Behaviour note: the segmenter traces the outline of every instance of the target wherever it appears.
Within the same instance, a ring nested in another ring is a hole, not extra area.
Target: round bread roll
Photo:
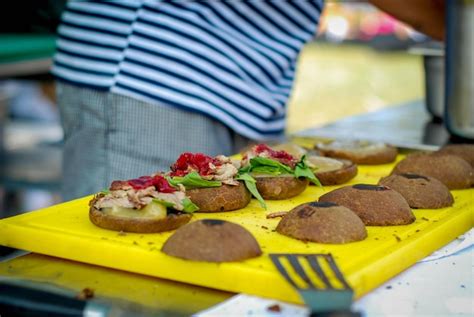
[[[281,200],[290,198],[296,196],[300,194],[305,190],[309,183],[308,179],[304,178],[296,178],[292,175],[269,176],[265,175],[252,175],[256,181],[256,187],[263,199],[274,200]]]
[[[89,217],[92,223],[99,227],[106,229],[125,232],[146,233],[155,233],[173,230],[189,222],[192,216],[191,214],[183,213],[168,213],[165,218],[140,217],[137,212],[137,217],[122,217],[106,213],[94,207],[95,203],[102,195],[97,195],[90,203]]]
[[[415,221],[415,217],[406,201],[401,194],[387,187],[374,185],[360,184],[343,187],[332,191],[319,197],[319,202],[332,202],[347,207],[356,213],[361,219],[365,225],[372,226],[380,226],[403,225],[409,224]]]
[[[363,240],[367,237],[367,231],[362,221],[354,212],[347,208],[333,203],[325,202],[314,202],[303,204],[296,207],[283,217],[277,226],[276,231],[282,234],[301,240],[321,243],[340,244]]]
[[[413,174],[395,174],[384,178],[379,181],[380,185],[386,186],[400,193],[408,203],[411,208],[434,209],[451,206],[454,202],[453,197],[446,186],[438,180],[434,178]]]
[[[258,243],[254,237],[243,227],[237,224],[221,220],[209,219],[205,219],[190,223],[176,231],[164,244],[162,248],[163,252],[169,255],[189,260],[212,262],[225,262],[240,261],[262,255],[262,252]]]
[[[220,212],[236,210],[246,207],[250,202],[251,198],[251,194],[243,183],[239,181],[239,185],[236,186],[223,184],[221,187],[199,188],[186,190],[186,194],[194,204],[196,204],[199,208],[198,212]]]
[[[474,168],[474,144],[450,144],[452,145],[447,145],[442,147],[441,149],[434,153],[443,154],[449,154],[457,156],[465,160]]]
[[[398,152],[397,148],[380,142],[358,141],[333,141],[329,143],[319,143],[314,147],[324,156],[345,159],[347,159],[357,164],[366,165],[371,165],[384,164],[392,162],[396,159]]]
[[[348,160],[340,159],[336,159],[327,157],[319,156],[309,156],[307,159],[308,163],[318,179],[322,185],[335,185],[342,184],[349,181],[357,175],[358,170],[357,165],[352,162]]]
[[[421,154],[413,154],[408,156],[397,164],[392,171],[391,174],[400,174],[409,173],[432,177],[437,179],[447,186],[450,189],[461,189],[471,187],[474,182],[474,170],[466,161],[456,156],[447,154],[446,155],[436,154],[437,155],[423,153]]]

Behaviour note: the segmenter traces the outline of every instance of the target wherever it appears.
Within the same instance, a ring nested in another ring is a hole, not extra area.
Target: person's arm
[[[445,0],[412,0],[408,1],[392,0],[368,0],[375,6],[403,22],[404,22],[411,26],[415,29],[432,37],[438,40],[444,40],[445,30]]]

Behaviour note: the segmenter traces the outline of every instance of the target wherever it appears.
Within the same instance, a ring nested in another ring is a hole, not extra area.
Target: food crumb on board
[[[267,310],[273,312],[281,312],[281,308],[280,305],[276,304],[274,304],[272,305],[267,307]]]
[[[418,229],[414,232],[420,232],[420,229]]]
[[[420,218],[425,221],[429,221],[429,219],[425,217]]]
[[[134,246],[135,245],[137,245],[139,244],[135,241],[133,241]]]
[[[394,234],[393,235],[397,241],[398,242],[402,241],[402,240],[398,235]]]
[[[90,299],[94,297],[94,289],[87,287],[83,289],[76,295],[77,300],[78,299],[83,300]]]
[[[389,285],[384,288],[388,289],[392,289],[392,287],[393,286]]]
[[[146,243],[149,245],[151,245],[155,243],[151,241],[150,241]]]
[[[269,219],[280,217],[282,217],[288,213],[287,211],[281,211],[279,212],[273,212],[266,215],[266,218]]]
[[[461,284],[460,286],[461,288],[465,288],[465,285]]]
[[[263,229],[267,229],[269,228],[263,225],[260,227]]]

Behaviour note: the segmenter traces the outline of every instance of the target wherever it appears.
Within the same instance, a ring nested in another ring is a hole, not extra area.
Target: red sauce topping
[[[259,144],[254,147],[254,152],[258,155],[262,153],[267,152],[271,159],[277,160],[281,163],[291,167],[292,168],[294,168],[297,162],[297,159],[293,156],[287,152],[282,150],[278,151],[274,150],[267,145],[265,144]]]
[[[187,152],[182,154],[181,154],[177,161],[171,167],[171,176],[184,176],[193,171],[197,171],[200,175],[205,176],[212,174],[214,172],[210,165],[219,166],[223,164],[220,161],[204,154],[200,153],[191,153]]]
[[[178,190],[172,187],[164,177],[160,175],[153,176],[155,177],[147,176],[142,176],[136,179],[132,179],[127,181],[129,185],[133,187],[136,190],[144,189],[151,186],[154,186],[158,192],[167,193],[172,193]]]

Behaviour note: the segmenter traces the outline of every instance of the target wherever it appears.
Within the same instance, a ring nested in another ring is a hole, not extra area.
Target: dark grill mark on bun
[[[298,211],[298,217],[301,218],[308,218],[312,216],[314,214],[315,210],[308,206],[305,206],[305,207]]]
[[[223,225],[224,223],[224,221],[215,219],[206,219],[202,220],[202,222],[204,225],[210,226]]]
[[[365,184],[355,184],[357,185],[353,185],[352,187],[359,190],[366,190],[381,191],[388,190],[388,188],[384,186],[375,185]]]
[[[326,208],[329,207],[339,206],[335,203],[329,202],[312,202],[308,204],[312,207]]]
[[[423,179],[427,181],[431,181],[426,177],[421,175],[408,173],[401,173],[403,174],[399,174],[403,177],[409,179]]]

